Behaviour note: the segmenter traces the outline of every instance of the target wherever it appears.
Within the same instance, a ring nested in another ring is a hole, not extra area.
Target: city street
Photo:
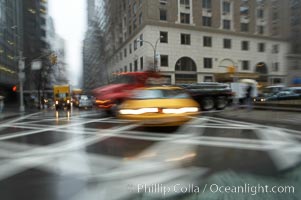
[[[63,111],[45,110],[14,118],[4,119],[0,124],[0,193],[1,199],[9,200],[16,199],[46,200],[121,199],[158,199],[162,198],[177,199],[192,199],[197,196],[197,199],[243,199],[240,195],[254,199],[275,199],[279,198],[298,199],[300,182],[301,129],[297,124],[300,118],[291,119],[292,125],[276,124],[277,120],[281,119],[280,115],[268,121],[262,124],[252,122],[252,114],[260,111],[250,111],[250,121],[238,120],[239,116],[247,115],[243,110],[206,113],[193,119],[187,124],[178,128],[146,128],[139,125],[105,116],[102,112],[95,110],[79,110],[75,108],[71,112]],[[251,192],[235,195],[227,193],[215,192],[205,187],[208,183],[234,185],[246,184],[251,185],[261,184],[271,186],[282,184],[296,187],[294,193],[284,193],[280,194],[266,193],[253,196]],[[170,187],[177,184],[184,188],[199,187],[201,191],[185,191],[180,194],[176,191],[161,192],[165,186]],[[262,111],[266,115],[274,111]],[[237,119],[233,120],[234,115]]]

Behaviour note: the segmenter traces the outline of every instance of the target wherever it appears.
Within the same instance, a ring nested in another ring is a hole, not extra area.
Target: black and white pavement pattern
[[[176,129],[148,128],[141,127],[141,124],[134,124],[127,121],[103,116],[100,112],[93,110],[74,110],[70,112],[64,111],[57,112],[50,110],[26,115],[0,123],[0,197],[4,200],[20,199],[43,200],[126,199],[144,199],[143,190],[139,190],[139,186],[148,185],[167,185],[177,184],[186,185],[197,184],[202,185],[206,179],[223,172],[239,173],[259,177],[273,178],[277,184],[277,177],[293,170],[299,165],[301,152],[301,136],[299,131],[239,121],[207,116],[194,117],[190,122]],[[154,192],[145,199],[155,199],[163,196],[160,192]],[[178,194],[170,193],[166,198],[176,199]],[[180,199],[185,199],[181,195]]]

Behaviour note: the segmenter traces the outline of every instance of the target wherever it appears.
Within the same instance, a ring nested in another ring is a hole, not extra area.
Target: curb
[[[295,108],[287,107],[283,107],[267,106],[255,106],[252,108],[260,110],[274,110],[281,111],[296,112],[301,112],[301,108]]]

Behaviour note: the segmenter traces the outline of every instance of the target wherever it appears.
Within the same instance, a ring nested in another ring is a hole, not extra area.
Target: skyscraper
[[[87,0],[88,28],[86,32],[85,37],[83,44],[83,88],[88,91],[107,83],[106,69],[104,63],[105,53],[103,39],[104,35],[102,34],[104,33],[101,29],[101,19],[99,19],[99,13],[103,12],[103,5],[101,2],[94,0]]]
[[[22,34],[19,28],[21,24],[21,17],[19,13],[22,8],[21,1],[17,0],[6,1],[4,0],[0,0],[0,93],[10,99],[11,101],[14,97],[16,100],[16,95],[11,89],[13,86],[18,84],[18,62],[19,50],[21,50],[22,40]]]

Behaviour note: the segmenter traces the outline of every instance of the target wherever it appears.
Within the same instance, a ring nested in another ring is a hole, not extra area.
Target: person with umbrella
[[[253,89],[252,85],[249,84],[246,88],[246,92],[245,96],[246,98],[246,102],[247,110],[250,111],[251,111],[253,106],[252,103],[252,93]]]
[[[248,85],[245,88],[245,92],[246,106],[249,112],[250,111],[251,111],[253,107],[253,103],[254,91],[253,91],[256,87],[257,86],[257,82],[255,80],[249,79],[243,79],[239,81]],[[256,91],[254,92],[256,93]],[[258,95],[254,95],[256,96]]]

